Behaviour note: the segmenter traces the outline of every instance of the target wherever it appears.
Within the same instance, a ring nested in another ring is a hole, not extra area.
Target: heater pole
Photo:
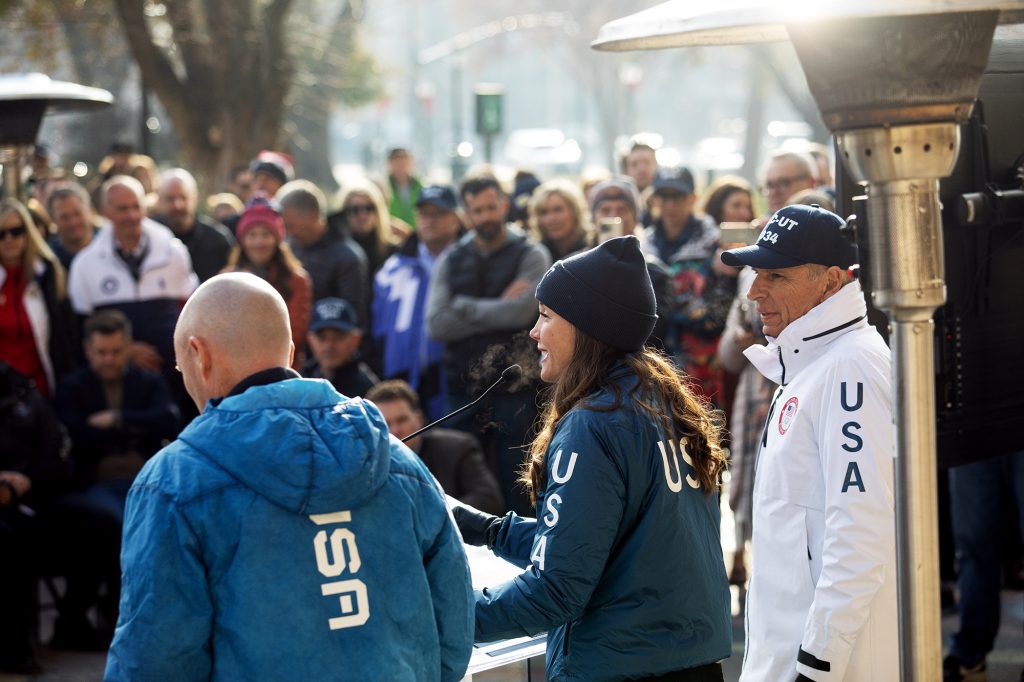
[[[0,164],[2,164],[2,179],[3,187],[2,198],[6,199],[10,198],[24,200],[22,183],[21,182],[22,162],[25,146],[16,144],[0,144]]]
[[[890,318],[892,358],[893,417],[898,426],[894,470],[900,633],[901,679],[905,682],[936,682],[941,679],[941,628],[936,485],[935,391],[932,314],[945,300],[938,178],[950,174],[959,149],[959,128],[953,122],[863,129],[837,133],[839,147],[854,178],[868,187],[867,219],[871,248],[872,302]]]
[[[899,598],[901,679],[905,681],[936,682],[942,679],[942,666],[939,557],[938,546],[934,414],[933,322],[929,320],[893,321],[891,340],[894,355],[893,380],[897,388],[894,414],[899,423],[895,480],[896,484],[897,560],[899,575]]]

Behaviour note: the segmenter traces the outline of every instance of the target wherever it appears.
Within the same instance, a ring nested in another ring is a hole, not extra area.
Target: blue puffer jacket
[[[457,680],[464,674],[472,647],[472,595],[465,554],[442,497],[424,464],[389,434],[384,419],[371,403],[343,398],[326,381],[295,379],[251,388],[206,409],[175,441],[146,464],[129,493],[122,551],[123,580],[120,617],[104,678],[122,680]]]
[[[722,660],[731,654],[730,598],[719,536],[718,495],[698,488],[691,468],[649,415],[628,402],[614,412],[575,408],[560,421],[546,454],[547,486],[537,503],[539,521],[509,515],[503,520],[494,552],[529,569],[511,582],[476,593],[476,639],[485,641],[548,631],[547,676],[549,680],[626,680],[700,666]],[[624,391],[636,384],[636,377],[625,365],[616,365],[610,376]],[[594,406],[614,405],[614,394],[605,390],[589,400]]]

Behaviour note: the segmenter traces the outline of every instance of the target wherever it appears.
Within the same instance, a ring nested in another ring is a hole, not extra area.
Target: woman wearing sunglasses
[[[56,380],[70,368],[72,355],[69,339],[70,315],[66,297],[66,280],[63,268],[38,231],[25,205],[15,199],[4,199],[0,204],[0,360],[34,381],[39,392],[45,397],[53,397]]]
[[[661,355],[643,347],[656,321],[654,292],[637,238],[630,236],[612,239],[591,250],[553,264],[536,289],[540,317],[530,334],[540,351],[540,379],[552,385],[522,480],[534,498],[537,518],[496,517],[462,506],[452,510],[466,543],[487,545],[495,554],[527,569],[510,582],[476,591],[476,640],[487,641],[547,632],[547,680],[668,680],[688,682],[721,682],[720,661],[731,654],[730,598],[719,536],[718,479],[725,463],[716,422],[679,372]]]
[[[396,252],[400,240],[407,235],[405,224],[392,218],[383,194],[371,180],[362,179],[347,184],[340,193],[340,211],[331,218],[357,242],[366,254],[368,263],[367,274],[368,309],[372,315],[374,308],[373,299],[375,291],[374,280],[377,273],[392,254]],[[363,360],[378,374],[383,374],[382,349],[375,342],[373,335],[365,333],[360,349]],[[366,329],[373,329],[373,322],[369,320]]]
[[[397,248],[399,238],[392,226],[391,218],[383,195],[371,181],[359,181],[348,185],[341,191],[339,204],[340,214],[344,220],[344,225],[352,237],[365,251],[369,265],[369,284],[371,292],[374,276],[386,260]]]

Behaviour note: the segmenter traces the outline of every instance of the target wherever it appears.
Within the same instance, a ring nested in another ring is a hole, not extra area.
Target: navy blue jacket
[[[476,592],[476,636],[481,642],[548,631],[547,676],[549,680],[625,680],[695,667],[724,659],[731,654],[730,597],[720,544],[718,494],[700,489],[676,441],[674,445],[647,413],[629,401],[611,412],[575,407],[560,421],[546,454],[547,484],[537,503],[538,520],[509,515],[504,519],[494,549],[497,555],[529,568],[511,582]],[[611,379],[624,390],[636,384],[635,375],[622,364],[611,369]],[[595,406],[615,405],[613,392],[605,389],[588,399]]]

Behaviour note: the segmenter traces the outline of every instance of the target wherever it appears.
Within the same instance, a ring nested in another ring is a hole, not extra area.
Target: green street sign
[[[503,108],[503,100],[504,88],[499,85],[480,85],[475,89],[476,105],[476,131],[479,136],[492,136],[500,134],[502,130]]]

